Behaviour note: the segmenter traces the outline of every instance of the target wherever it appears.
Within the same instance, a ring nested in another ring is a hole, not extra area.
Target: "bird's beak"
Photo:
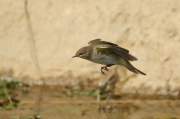
[[[76,55],[71,58],[78,57]]]

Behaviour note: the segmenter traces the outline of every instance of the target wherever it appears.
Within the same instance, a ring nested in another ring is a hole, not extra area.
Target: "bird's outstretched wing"
[[[94,39],[96,40],[92,40],[87,43],[90,45],[103,45],[112,46],[116,46],[120,49],[118,50],[121,50],[121,52],[129,53],[129,51],[127,49],[120,47],[116,44],[109,42],[105,41],[101,41],[101,39]]]
[[[131,55],[128,50],[118,46],[119,45],[110,42],[102,41],[100,40],[102,39],[96,39],[91,41],[87,43],[91,46],[97,47],[95,48],[100,52],[108,53],[112,52],[115,53],[125,59],[130,61],[134,61],[138,59],[137,58]]]
[[[134,61],[138,59],[130,54],[128,53],[130,52],[122,52],[121,47],[120,49],[117,45],[117,47],[109,47],[108,49],[114,52],[119,55],[125,59],[130,61]]]
[[[96,40],[92,40],[88,42],[88,45],[92,45],[103,44],[110,45],[117,46],[119,45],[109,42],[105,41],[101,41],[101,39],[94,39]]]

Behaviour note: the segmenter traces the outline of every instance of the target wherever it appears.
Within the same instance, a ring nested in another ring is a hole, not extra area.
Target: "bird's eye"
[[[84,53],[80,53],[79,56],[81,57],[83,54]]]

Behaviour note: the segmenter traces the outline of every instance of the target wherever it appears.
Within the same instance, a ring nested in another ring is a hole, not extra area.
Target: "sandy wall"
[[[32,32],[30,31],[27,18],[25,12],[25,4],[24,0],[5,0],[0,2],[0,68],[1,76],[11,76],[21,80],[29,79],[27,80],[38,81],[40,76],[49,80],[54,79],[60,83],[82,80],[90,79],[95,80],[105,78],[108,74],[104,76],[100,73],[100,69],[101,65],[95,64],[78,58],[74,59],[71,58],[79,48],[87,45],[87,42],[93,39],[100,38],[104,40],[116,43],[120,46],[129,49],[130,53],[138,57],[138,61],[131,63],[136,67],[145,72],[148,76],[136,75],[129,72],[124,68],[118,66],[118,73],[122,79],[119,80],[124,80],[128,77],[132,77],[123,86],[123,90],[133,90],[137,88],[150,88],[155,91],[166,87],[168,82],[172,91],[176,91],[179,89],[180,77],[179,70],[180,72],[180,49],[180,0],[134,0],[130,1],[124,0],[97,0],[99,1],[84,0],[29,0],[27,6],[32,28]],[[37,63],[39,63],[39,71],[38,68]],[[114,68],[110,68],[112,71]]]

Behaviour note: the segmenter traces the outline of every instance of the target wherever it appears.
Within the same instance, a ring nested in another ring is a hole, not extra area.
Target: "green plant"
[[[15,80],[2,80],[4,81],[0,81],[0,107],[2,108],[9,109],[13,109],[18,105],[19,101],[18,95],[15,93],[16,90],[19,86],[19,82]]]

